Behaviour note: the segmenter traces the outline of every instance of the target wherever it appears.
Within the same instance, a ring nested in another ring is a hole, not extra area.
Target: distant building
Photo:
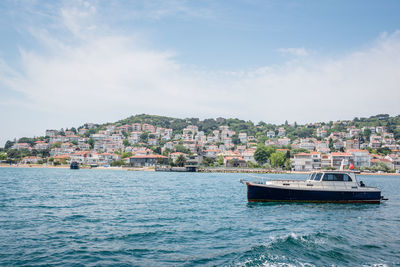
[[[227,167],[246,167],[247,165],[246,161],[240,156],[228,156],[224,157],[224,165]]]
[[[38,162],[42,160],[42,158],[41,157],[31,156],[26,156],[28,157],[24,157],[21,161],[21,164],[35,164],[40,163]]]
[[[16,143],[10,148],[18,150],[27,149],[31,149],[31,148],[30,144],[26,143]]]
[[[159,163],[164,164],[168,164],[168,158],[164,156],[151,154],[152,155],[145,155],[137,156],[133,156],[127,159],[127,163],[131,166],[138,167],[145,167],[154,166]]]
[[[302,139],[300,143],[299,148],[305,149],[310,151],[314,150],[315,146],[315,144],[310,140],[306,139]]]
[[[254,158],[255,149],[249,149],[245,150],[242,154],[243,159],[247,162],[251,162],[256,163],[256,160]]]
[[[370,156],[368,151],[366,150],[354,149],[351,149],[347,150],[347,152],[352,154],[353,156],[354,162],[354,166],[358,168],[363,167],[370,167]]]
[[[282,127],[281,126],[278,130],[278,136],[282,137],[286,136],[286,130]]]
[[[317,128],[317,132],[316,133],[317,137],[319,137],[323,138],[327,136],[327,131],[323,128]]]
[[[345,166],[349,166],[350,164],[354,164],[354,159],[352,154],[350,153],[335,152],[331,153],[331,167],[338,168],[343,164]]]
[[[169,155],[172,160],[173,161],[175,162],[178,157],[182,155],[183,156],[187,159],[188,159],[188,157],[185,153],[179,152],[176,152],[172,153]]]
[[[209,158],[216,158],[218,153],[219,153],[219,150],[215,149],[208,149],[203,151],[203,156]]]
[[[35,142],[36,144],[34,145],[34,149],[39,150],[45,150],[50,148],[50,145],[44,141],[39,141]]]
[[[247,141],[247,133],[240,133],[239,132],[238,137],[241,143],[245,143],[243,144],[247,143],[248,139]]]
[[[266,134],[267,138],[274,138],[275,136],[275,132],[273,131],[268,131]]]
[[[321,154],[317,152],[313,152],[311,153],[301,153],[295,154],[293,160],[292,158],[292,162],[293,170],[298,171],[309,171],[317,169],[321,169]]]
[[[142,130],[142,127],[140,123],[135,123],[133,124],[132,125],[132,131],[139,132]]]
[[[286,137],[282,137],[284,138],[279,138],[277,142],[278,145],[281,146],[286,146],[290,144],[290,139]]]
[[[53,137],[57,135],[58,133],[58,131],[56,130],[46,130],[45,135],[46,136]]]

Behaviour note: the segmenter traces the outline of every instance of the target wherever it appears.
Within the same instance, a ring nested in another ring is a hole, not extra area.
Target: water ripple
[[[116,266],[341,266],[395,266],[400,264],[400,213],[400,180],[396,177],[375,176],[362,177],[363,182],[381,187],[389,201],[381,205],[368,205],[261,203],[246,203],[246,188],[238,182],[243,175],[235,174],[167,173],[82,170],[76,171],[52,169],[14,169],[1,168],[0,176],[0,266],[15,266],[27,265]],[[279,178],[304,178],[299,176],[275,175]]]

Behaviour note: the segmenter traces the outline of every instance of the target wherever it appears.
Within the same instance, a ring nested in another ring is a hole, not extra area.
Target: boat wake
[[[304,235],[292,233],[282,236],[269,237],[271,238],[263,244],[254,246],[244,253],[239,261],[234,265],[239,266],[319,266],[327,264],[333,260],[336,262],[343,264],[348,264],[354,259],[351,253],[344,253],[341,248],[346,242],[343,237],[330,235],[325,233],[317,232],[319,233],[307,234]],[[339,246],[326,248],[325,244],[332,244],[332,242],[336,242]]]

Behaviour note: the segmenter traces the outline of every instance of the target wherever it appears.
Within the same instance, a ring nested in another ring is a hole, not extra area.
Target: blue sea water
[[[0,168],[0,266],[43,265],[96,266],[323,266],[400,266],[400,177],[382,176],[359,177],[368,185],[378,186],[389,201],[380,205],[372,204],[256,204],[246,202],[246,186],[238,182],[242,179],[253,179],[245,174],[179,173],[135,172],[102,170],[36,169]],[[268,175],[274,178],[304,179],[305,175]]]

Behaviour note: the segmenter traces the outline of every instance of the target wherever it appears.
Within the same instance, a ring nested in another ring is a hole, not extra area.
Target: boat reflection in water
[[[356,177],[356,172],[350,171],[321,171],[310,173],[306,181],[292,180],[270,180],[262,183],[246,182],[247,188],[247,197],[249,202],[316,202],[320,203],[324,202],[335,203],[380,203],[384,199],[381,195],[381,190],[374,187],[367,187],[362,181],[358,183]]]

